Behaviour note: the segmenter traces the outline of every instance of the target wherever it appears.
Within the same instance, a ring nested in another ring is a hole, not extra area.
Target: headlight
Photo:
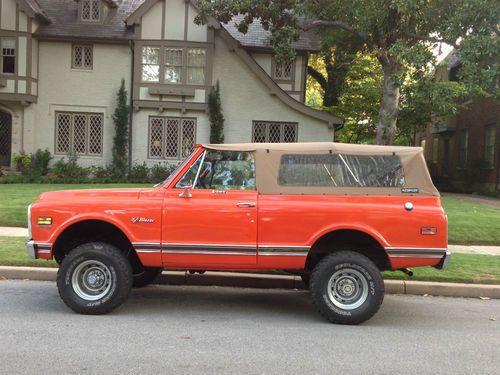
[[[29,239],[32,239],[32,232],[31,215],[31,209],[32,205],[31,203],[28,207],[28,214],[27,212],[28,220],[28,235]]]

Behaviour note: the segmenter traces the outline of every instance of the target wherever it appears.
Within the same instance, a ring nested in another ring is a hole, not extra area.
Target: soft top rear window
[[[279,170],[278,183],[283,186],[321,186],[344,187],[402,187],[405,183],[403,167],[400,158],[396,155],[357,155],[335,154],[286,154],[281,157]]]

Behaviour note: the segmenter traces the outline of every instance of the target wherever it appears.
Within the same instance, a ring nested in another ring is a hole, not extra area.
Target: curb
[[[198,274],[192,274],[182,271],[169,271],[161,274],[156,281],[157,284],[166,285],[218,286],[269,289],[306,289],[300,278],[295,276],[243,273],[231,272],[219,272],[209,271],[202,275]],[[387,294],[425,295],[455,297],[477,298],[484,297],[496,299],[500,299],[500,285],[470,284],[397,280],[385,280],[385,290]],[[0,266],[0,279],[56,281],[57,268],[21,267]]]

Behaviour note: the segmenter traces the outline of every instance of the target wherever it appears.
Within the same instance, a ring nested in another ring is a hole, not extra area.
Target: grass
[[[34,202],[42,192],[58,190],[85,189],[114,188],[112,187],[136,187],[151,186],[153,185],[135,184],[0,184],[0,226],[10,226],[27,227],[27,209],[28,205]]]
[[[500,209],[495,208],[479,203],[465,201],[457,198],[443,196],[442,202],[449,219],[449,240],[450,244],[500,245]],[[29,204],[35,201],[40,194],[45,191],[55,190],[123,187],[141,187],[147,185],[141,184],[53,184],[6,184],[0,186],[0,226],[17,226],[26,227],[26,209]]]
[[[443,196],[442,203],[448,216],[449,224],[449,243],[456,244],[493,245],[500,245],[500,209],[478,203],[465,201],[460,199]]]
[[[414,275],[410,280],[449,282],[471,283],[480,284],[500,284],[500,257],[483,255],[463,254],[453,254],[448,268],[440,271],[430,267],[414,268]],[[36,260],[30,259],[26,252],[23,238],[15,237],[0,237],[0,265],[9,266],[57,267],[55,261]],[[400,271],[396,272],[384,272],[383,275],[385,279],[410,279]]]
[[[0,237],[0,266],[21,266],[44,267],[56,267],[57,265],[55,261],[39,260],[34,260],[28,256],[25,245],[25,239],[18,237]]]

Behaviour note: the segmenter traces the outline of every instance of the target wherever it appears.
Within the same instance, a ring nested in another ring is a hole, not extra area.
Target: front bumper
[[[447,249],[445,254],[439,263],[435,266],[434,267],[441,270],[447,268],[451,257],[451,252]]]
[[[33,240],[29,240],[26,242],[26,246],[28,254],[32,259],[36,259],[35,243]]]

